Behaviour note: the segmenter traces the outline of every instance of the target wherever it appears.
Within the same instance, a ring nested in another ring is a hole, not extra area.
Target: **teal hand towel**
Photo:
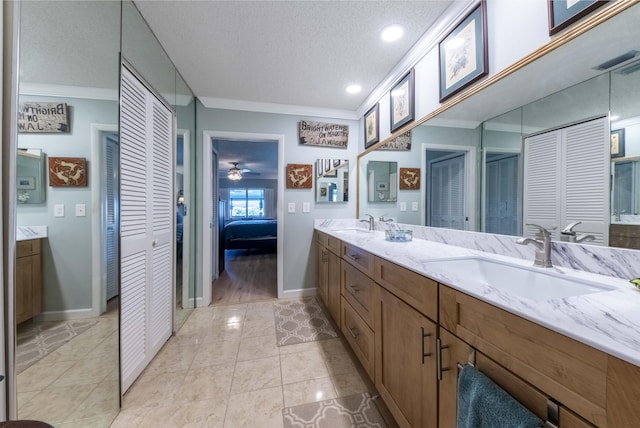
[[[471,366],[464,366],[461,370],[458,381],[458,395],[457,428],[537,428],[543,426],[543,421],[522,405],[482,373]]]

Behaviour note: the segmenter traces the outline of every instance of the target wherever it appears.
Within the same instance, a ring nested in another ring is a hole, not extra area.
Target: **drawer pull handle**
[[[351,254],[349,255],[352,259],[357,260],[360,258],[358,254]]]
[[[422,350],[422,364],[426,363],[425,362],[425,358],[430,356],[434,353],[430,352],[425,352],[425,347],[426,349],[425,343],[425,339],[431,336],[431,333],[425,333],[425,331],[424,327],[421,328],[422,332],[421,338]]]
[[[355,294],[361,291],[360,290],[360,289],[353,285],[348,285],[347,288],[350,293]]]
[[[348,330],[351,336],[355,339],[359,336],[359,332],[358,332],[357,328],[351,327],[347,327]]]
[[[447,345],[442,345],[441,341],[440,339],[436,339],[436,346],[437,348],[436,357],[437,377],[439,381],[442,380],[442,373],[449,370],[449,368],[443,368],[442,363],[442,349],[446,349],[450,347]]]

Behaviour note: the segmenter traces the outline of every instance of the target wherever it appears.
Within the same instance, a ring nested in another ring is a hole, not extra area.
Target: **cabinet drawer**
[[[341,330],[372,381],[374,378],[374,333],[346,300],[342,297],[342,302],[341,309],[342,313],[341,320]]]
[[[438,284],[434,281],[421,275],[380,258],[375,257],[375,273],[373,277],[379,284],[422,313],[433,320],[437,320],[438,312]]]
[[[371,254],[366,251],[362,249],[349,244],[343,243],[342,248],[342,258],[348,261],[353,265],[369,276],[373,276],[374,258]]]
[[[40,253],[41,241],[40,239],[31,239],[33,240],[17,241],[16,244],[16,257],[18,258],[38,254]]]
[[[374,325],[374,318],[375,292],[377,286],[374,281],[347,262],[343,260],[341,271],[341,288],[343,297],[349,302],[356,311],[372,329]]]
[[[316,242],[321,245],[325,247],[337,255],[340,255],[341,244],[341,240],[325,233],[320,231],[316,230]]]
[[[441,325],[504,367],[515,373],[524,380],[566,406],[591,423],[598,426],[607,426],[606,415],[607,354],[520,317],[445,286],[441,285],[440,295]]]

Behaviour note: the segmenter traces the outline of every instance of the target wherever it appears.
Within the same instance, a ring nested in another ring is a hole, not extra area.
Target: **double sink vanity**
[[[561,427],[631,427],[640,424],[640,407],[636,404],[640,382],[640,291],[624,279],[558,267],[533,267],[533,260],[511,257],[420,239],[404,242],[387,241],[383,230],[369,231],[357,220],[318,220],[315,227],[318,262],[318,293],[399,425],[403,427],[450,427],[456,425],[458,369],[466,364],[472,364],[543,420]],[[379,228],[394,228],[394,224],[380,224]]]

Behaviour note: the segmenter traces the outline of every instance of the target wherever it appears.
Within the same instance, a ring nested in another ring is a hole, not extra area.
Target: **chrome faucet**
[[[369,218],[365,219],[361,219],[360,222],[368,222],[368,229],[369,231],[373,231],[375,228],[375,221],[373,216],[369,214],[364,214]]]
[[[578,234],[571,229],[581,223],[580,221],[569,224],[560,232],[561,241],[570,242],[574,242],[578,243],[584,241],[594,241],[596,236],[589,234]]]
[[[385,218],[385,215],[387,214],[384,214],[380,216],[379,219],[380,222],[391,222],[394,221],[390,218]]]
[[[536,247],[534,263],[534,266],[545,267],[552,267],[551,256],[551,233],[546,229],[541,226],[534,224],[528,224],[526,225],[535,227],[539,230],[535,233],[535,238],[529,238],[525,237],[517,239],[515,242],[522,245],[531,244]]]

